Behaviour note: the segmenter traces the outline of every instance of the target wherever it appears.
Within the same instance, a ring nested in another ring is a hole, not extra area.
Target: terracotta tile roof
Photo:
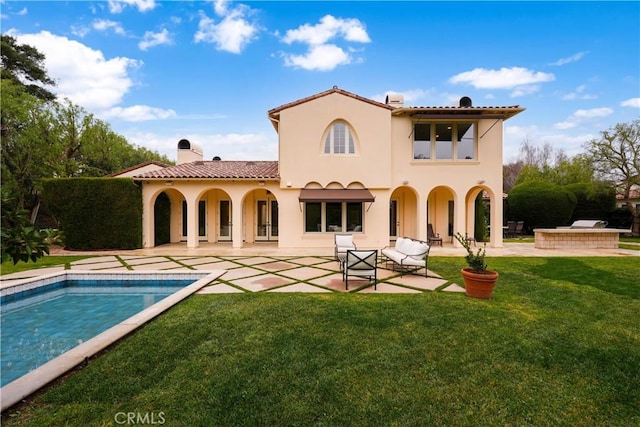
[[[165,168],[135,176],[136,179],[279,179],[278,165],[278,161],[195,161]]]
[[[387,109],[392,110],[395,108],[391,106],[368,98],[366,98],[355,94],[334,86],[333,88],[289,103],[279,106],[268,111],[268,117],[276,117],[280,111],[316,99],[332,94],[337,93],[377,106]]]
[[[167,164],[159,161],[149,161],[136,165],[130,167],[110,174],[106,176],[111,177],[121,175],[133,171],[137,169],[141,169],[148,166],[153,165],[164,168],[164,167],[168,167],[171,166]]]

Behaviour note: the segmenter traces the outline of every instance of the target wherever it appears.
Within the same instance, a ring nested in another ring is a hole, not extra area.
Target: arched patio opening
[[[275,195],[269,189],[263,188],[255,188],[245,194],[242,201],[243,206],[245,230],[244,235],[246,242],[277,242],[279,237],[279,210],[278,201]]]
[[[476,239],[476,241],[490,241],[491,246],[501,246],[503,237],[502,216],[502,199],[498,199],[495,194],[489,187],[481,186],[473,186],[467,193],[465,197],[465,223],[468,234]]]
[[[454,191],[449,187],[445,186],[437,186],[430,191],[427,200],[427,223],[433,226],[434,233],[439,234],[444,242],[451,241],[455,232],[455,228],[456,206],[455,202],[456,198]]]
[[[418,238],[418,198],[416,190],[409,186],[404,186],[395,188],[390,196],[389,205],[389,237],[390,241],[395,241],[397,237],[407,237]]]
[[[198,241],[213,243],[220,242],[230,242],[232,238],[232,229],[233,225],[231,217],[232,207],[232,203],[230,195],[224,190],[217,188],[210,188],[205,190],[199,195],[197,204],[198,214]],[[183,204],[182,224],[183,234],[182,239],[186,241],[186,216],[185,207]]]

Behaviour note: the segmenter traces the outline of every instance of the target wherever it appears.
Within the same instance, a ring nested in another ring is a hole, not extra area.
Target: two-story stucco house
[[[464,96],[457,107],[407,107],[400,96],[389,96],[384,104],[334,87],[329,90],[268,110],[268,117],[278,135],[278,161],[243,161],[203,160],[201,149],[185,139],[178,143],[178,164],[136,175],[135,179],[143,184],[143,247],[154,247],[158,198],[169,199],[169,218],[170,242],[186,241],[187,247],[196,247],[202,242],[231,242],[233,247],[240,248],[246,243],[277,241],[282,248],[334,247],[334,233],[352,233],[359,248],[383,248],[398,235],[427,240],[427,223],[448,243],[455,232],[473,234],[475,199],[483,189],[490,198],[490,224],[499,224],[500,232],[491,234],[490,246],[502,247],[502,177],[503,121],[525,110],[518,106],[476,107]]]

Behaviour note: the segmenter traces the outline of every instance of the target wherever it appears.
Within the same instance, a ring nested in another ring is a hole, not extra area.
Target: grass
[[[170,426],[212,425],[231,426],[383,425],[388,426],[428,425],[637,426],[640,422],[640,266],[629,258],[488,258],[489,267],[501,273],[493,300],[474,300],[459,294],[436,292],[417,295],[309,294],[253,294],[193,295],[26,405],[3,416],[3,425],[117,425],[116,415],[123,412],[160,417]],[[429,267],[446,277],[459,282],[460,257],[433,257]]]
[[[42,268],[65,265],[65,269],[70,269],[70,264],[73,262],[84,259],[90,256],[46,256],[39,259],[35,262],[19,262],[14,265],[12,261],[3,262],[0,266],[0,274],[4,275],[38,268]]]

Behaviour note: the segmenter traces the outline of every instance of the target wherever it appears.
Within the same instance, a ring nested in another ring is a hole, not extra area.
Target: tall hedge
[[[129,249],[141,248],[142,244],[142,198],[141,189],[130,178],[69,178],[44,180],[43,201],[49,211],[56,219],[63,234],[66,248],[76,250]]]
[[[599,183],[575,183],[564,186],[565,188],[573,193],[576,197],[577,203],[572,215],[571,221],[583,219],[595,219],[602,220],[608,217],[611,211],[616,209],[615,189],[611,186]]]
[[[535,228],[553,228],[570,224],[572,214],[577,202],[576,196],[568,190],[553,183],[537,181],[529,181],[516,186],[508,193],[509,209],[509,219],[524,221],[526,230],[531,230]]]

